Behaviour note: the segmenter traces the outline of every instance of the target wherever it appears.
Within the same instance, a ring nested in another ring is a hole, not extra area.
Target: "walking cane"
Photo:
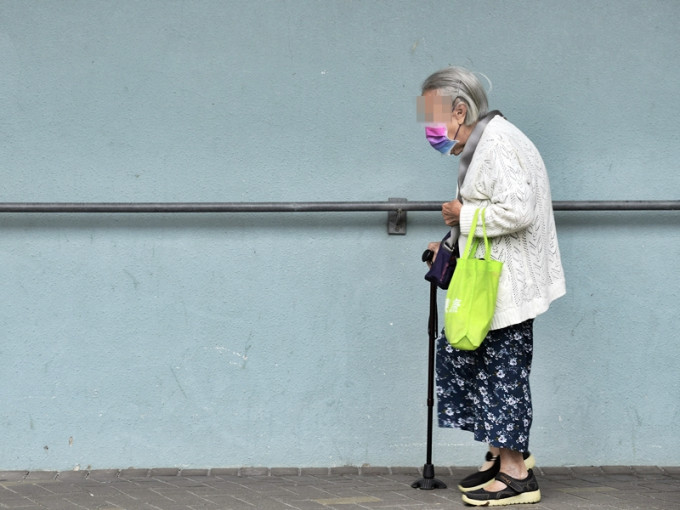
[[[437,292],[437,285],[431,282],[430,287],[430,312],[428,324],[429,343],[428,366],[428,390],[427,405],[428,409],[427,432],[427,445],[426,462],[423,468],[423,477],[410,485],[414,488],[418,488],[424,490],[443,489],[447,488],[446,484],[435,478],[434,467],[432,463],[432,449],[434,390],[435,343],[438,331]],[[423,262],[432,261],[434,254],[431,250],[426,250],[422,256]]]

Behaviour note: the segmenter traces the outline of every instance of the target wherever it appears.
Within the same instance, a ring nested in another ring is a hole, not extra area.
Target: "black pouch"
[[[426,280],[436,284],[440,289],[448,289],[452,277],[456,266],[456,262],[460,255],[457,239],[453,244],[453,249],[448,242],[452,233],[448,232],[441,242],[440,247],[430,269],[425,276]]]

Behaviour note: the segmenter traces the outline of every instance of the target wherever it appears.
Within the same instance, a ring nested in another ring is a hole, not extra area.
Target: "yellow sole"
[[[522,493],[515,496],[498,500],[475,500],[468,497],[464,494],[462,497],[463,502],[473,506],[504,506],[520,504],[531,504],[540,502],[541,498],[540,490]]]

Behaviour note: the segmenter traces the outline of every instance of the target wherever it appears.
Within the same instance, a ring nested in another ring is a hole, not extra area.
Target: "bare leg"
[[[516,479],[524,479],[529,475],[523,459],[523,454],[520,452],[501,448],[500,450],[501,466],[500,471]],[[506,488],[505,484],[499,481],[495,481],[484,489],[490,492],[496,492]]]

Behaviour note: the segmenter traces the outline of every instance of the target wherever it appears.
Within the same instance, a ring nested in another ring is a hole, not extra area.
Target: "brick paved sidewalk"
[[[0,472],[0,509],[27,510],[204,510],[322,510],[393,509],[416,510],[471,508],[463,505],[455,482],[470,472],[470,468],[436,468],[436,477],[448,484],[450,488],[426,491],[411,488],[411,483],[420,477],[416,468],[374,468],[294,469],[245,469],[179,470],[173,469],[48,472]],[[680,467],[665,468],[647,467],[594,467],[590,468],[536,468],[543,498],[539,504],[510,507],[537,510],[597,509],[606,510],[680,510]]]

